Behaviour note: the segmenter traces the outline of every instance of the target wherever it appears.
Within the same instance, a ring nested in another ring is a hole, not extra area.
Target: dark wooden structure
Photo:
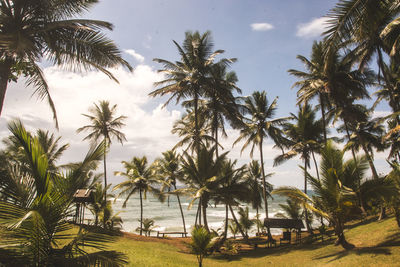
[[[301,229],[305,227],[302,220],[298,219],[290,219],[270,218],[266,218],[264,221],[264,226],[267,228],[281,228],[286,229],[286,232],[283,232],[283,236],[280,240],[280,243],[284,242],[289,243],[291,243],[291,231],[294,230],[296,231],[296,242],[301,242]]]
[[[73,200],[76,204],[76,212],[74,218],[74,222],[78,224],[83,224],[84,220],[84,216],[85,208],[86,204],[95,202],[94,201],[93,195],[93,191],[89,189],[78,189],[73,196]]]

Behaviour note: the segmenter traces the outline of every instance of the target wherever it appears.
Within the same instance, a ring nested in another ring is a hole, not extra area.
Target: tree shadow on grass
[[[354,254],[357,255],[370,254],[379,255],[377,254],[386,255],[391,255],[391,251],[387,248],[379,247],[363,247],[361,248],[356,248],[352,250],[345,250],[338,252],[331,253],[317,257],[313,258],[313,260],[318,260],[332,258],[327,262],[332,262],[336,260],[340,259],[346,256]]]

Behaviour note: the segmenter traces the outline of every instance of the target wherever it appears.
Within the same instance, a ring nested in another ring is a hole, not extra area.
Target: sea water
[[[155,223],[154,231],[183,231],[183,224],[178,202],[177,197],[173,195],[169,196],[169,201],[161,202],[156,198],[149,194],[146,199],[143,199],[143,218],[153,219]],[[121,208],[125,199],[119,198],[113,200],[113,208],[114,214],[118,212],[123,221],[122,228],[123,231],[134,233],[139,226],[140,212],[140,199],[138,194],[131,196],[127,203],[126,208]],[[207,219],[209,228],[222,231],[225,218],[225,205],[221,204],[215,206],[211,201],[207,211]],[[197,201],[190,205],[192,199],[182,196],[180,198],[184,215],[187,231],[189,232],[195,221],[197,209]],[[286,198],[279,196],[274,196],[273,199],[269,198],[268,202],[269,218],[273,218],[276,213],[283,212],[278,204],[286,204]],[[242,204],[241,207],[249,206],[249,217],[253,220],[256,216],[256,210],[251,208],[251,204]],[[258,210],[262,222],[265,217],[264,207]],[[281,233],[281,229],[271,229],[272,234],[277,234]],[[237,219],[239,219],[238,211],[238,207],[233,207]],[[257,228],[255,224],[249,234],[255,234]],[[91,217],[89,211],[87,211],[88,216],[86,218]],[[229,218],[232,219],[232,216],[229,210]]]

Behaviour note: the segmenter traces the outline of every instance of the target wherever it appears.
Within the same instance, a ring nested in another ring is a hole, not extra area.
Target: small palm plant
[[[202,267],[203,258],[209,255],[212,244],[211,245],[212,234],[207,231],[208,230],[203,227],[194,227],[191,233],[191,242],[189,245],[192,251],[192,252],[196,254],[199,266],[200,267]]]
[[[242,228],[245,232],[245,235],[248,236],[248,232],[252,227],[255,223],[255,221],[249,218],[249,208],[246,206],[245,208],[239,207],[239,209],[238,213],[240,217],[239,220],[239,222]]]
[[[150,236],[151,231],[157,226],[154,225],[155,221],[152,219],[148,218],[144,218],[143,221],[138,221],[141,222],[142,227],[137,227],[136,230],[137,232],[142,231],[145,233],[145,236]]]
[[[229,230],[233,236],[234,239],[236,239],[236,235],[239,233],[239,229],[238,225],[233,219],[229,219],[229,223],[228,226]]]

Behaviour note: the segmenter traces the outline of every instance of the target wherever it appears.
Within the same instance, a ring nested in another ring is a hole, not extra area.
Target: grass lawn
[[[333,238],[324,242],[318,241],[312,244],[292,245],[266,249],[262,247],[251,251],[243,252],[239,255],[229,257],[218,255],[214,255],[204,260],[203,264],[205,267],[210,266],[264,266],[268,265],[279,266],[386,266],[400,266],[400,231],[393,217],[385,220],[378,222],[373,219],[362,223],[356,223],[350,226],[345,233],[347,240],[357,246],[353,251],[345,251],[342,247],[333,245]],[[196,256],[186,252],[184,248],[169,244],[158,242],[156,238],[146,241],[138,241],[128,237],[120,237],[116,243],[110,245],[110,249],[124,252],[129,258],[130,266],[197,266]]]

